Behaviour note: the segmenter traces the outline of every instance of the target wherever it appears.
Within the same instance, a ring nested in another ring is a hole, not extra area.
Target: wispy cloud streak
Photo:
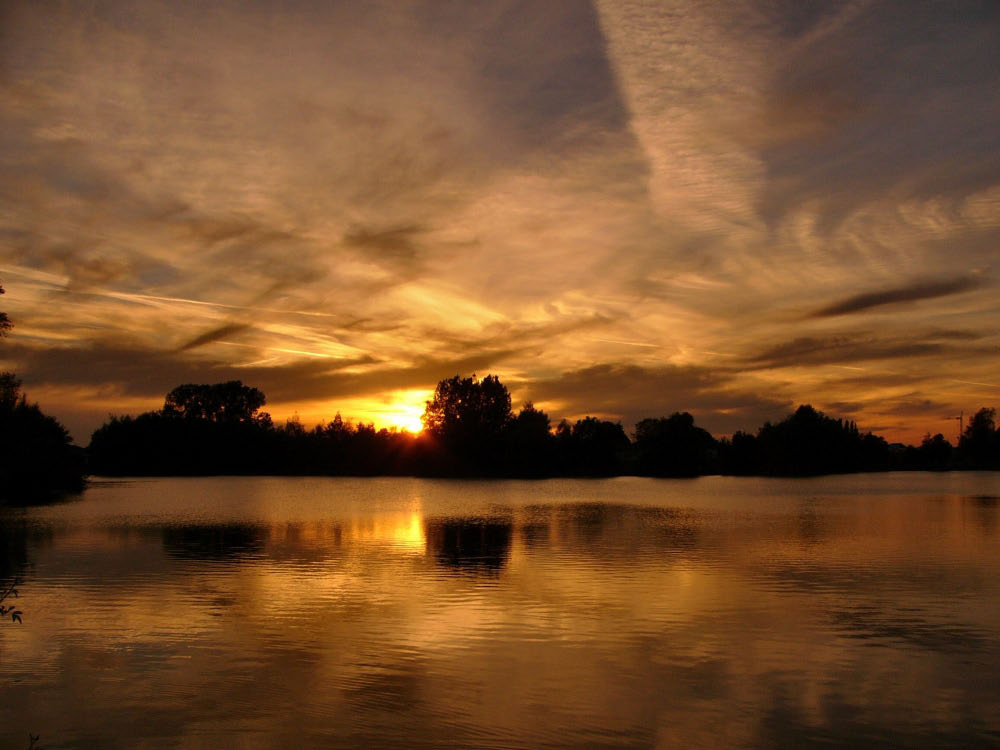
[[[921,281],[885,290],[854,295],[817,310],[810,317],[819,318],[846,315],[874,308],[948,296],[979,288],[984,285],[981,279],[974,277],[962,277],[949,280],[937,281]]]
[[[628,420],[666,409],[695,409],[717,429],[748,428],[798,400],[841,407],[905,436],[922,433],[921,403],[970,410],[992,398],[1000,336],[993,269],[1000,240],[1000,100],[996,96],[996,3],[824,2],[645,0],[347,3],[179,2],[52,4],[13,0],[4,4],[0,35],[5,67],[0,87],[0,254],[6,309],[18,327],[0,355],[52,413],[72,415],[78,439],[119,405],[156,407],[158,389],[201,378],[239,377],[266,389],[275,414],[330,415],[345,398],[361,419],[384,412],[393,394],[426,390],[455,372],[499,372],[524,397],[546,398],[555,419],[592,410]]]

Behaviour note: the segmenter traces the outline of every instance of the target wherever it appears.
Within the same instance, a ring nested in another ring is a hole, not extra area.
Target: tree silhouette
[[[944,470],[951,467],[953,459],[953,447],[940,432],[932,436],[926,435],[917,451],[917,468],[932,470]]]
[[[12,326],[12,323],[5,312],[0,312],[0,336],[5,336]],[[0,284],[0,296],[6,292]]]
[[[564,419],[557,428],[556,437],[561,473],[579,476],[612,476],[622,473],[626,453],[630,446],[630,442],[621,424],[592,417],[586,417],[571,425]]]
[[[995,425],[996,410],[992,408],[981,408],[970,421],[959,441],[959,456],[964,466],[976,469],[985,469],[1000,466],[1000,443]]]
[[[885,470],[889,465],[889,450],[887,441],[870,433],[861,434],[854,422],[831,418],[809,405],[801,405],[795,412],[780,423],[774,424],[767,423],[759,430],[756,441],[758,461],[758,473],[783,476],[804,476],[837,473]]]
[[[197,385],[189,384],[178,386],[167,395],[163,410],[164,415],[223,423],[248,423],[256,420],[258,411],[266,402],[266,396],[259,389],[243,385],[241,381],[235,380],[222,383]]]
[[[11,372],[0,373],[0,500],[19,502],[43,499],[55,493],[82,489],[84,481],[83,457],[81,449],[73,445],[65,428],[55,419],[42,413],[37,405],[28,403],[21,389],[21,381]]]
[[[893,449],[881,437],[860,431],[854,422],[831,418],[805,404],[777,424],[766,423],[756,434],[741,432],[717,441],[686,412],[638,421],[632,443],[619,423],[588,416],[572,424],[564,419],[553,433],[548,415],[528,401],[515,416],[508,390],[494,374],[481,379],[457,375],[439,382],[422,415],[426,431],[418,435],[345,422],[339,414],[330,422],[308,429],[294,418],[277,428],[260,408],[266,401],[263,392],[236,381],[211,385],[182,385],[168,393],[163,410],[112,418],[94,433],[87,451],[94,473],[113,475],[195,475],[214,474],[505,477],[536,478],[564,476],[602,477],[626,474],[652,476],[698,476],[709,473],[796,476],[894,469],[953,468],[951,445],[939,435],[925,440],[921,448]],[[963,466],[986,468],[997,464],[1000,445],[991,409],[982,409],[971,422],[962,443]],[[8,410],[23,402],[16,377],[0,375],[0,407]]]
[[[466,379],[456,375],[438,383],[432,400],[427,402],[422,420],[425,429],[436,437],[450,443],[499,437],[512,417],[510,394],[496,375],[487,375],[481,382],[474,376]]]
[[[549,415],[539,410],[529,401],[524,405],[519,413],[509,422],[505,436],[507,456],[507,470],[509,474],[521,477],[540,477],[550,475],[553,470],[554,437],[551,432]]]
[[[502,437],[512,419],[511,400],[508,390],[495,375],[488,375],[480,381],[474,376],[466,378],[456,375],[438,383],[432,400],[427,401],[422,421],[428,435],[437,441],[447,454],[440,457],[440,470],[447,473],[495,475],[500,472],[502,460]]]
[[[733,475],[752,475],[760,473],[760,463],[757,446],[757,439],[755,435],[742,431],[738,431],[733,434],[731,439],[722,438],[718,443],[720,466],[722,473]]]
[[[636,424],[635,433],[639,473],[643,475],[683,477],[697,476],[714,470],[717,457],[716,440],[705,430],[696,426],[692,414],[676,412],[668,418],[644,419]]]
[[[29,404],[21,389],[21,381],[11,372],[0,372],[0,502],[35,502],[63,492],[83,489],[85,475],[83,451],[73,444],[66,429],[55,419],[42,413],[37,404]],[[13,325],[5,313],[0,312],[0,336],[5,336]],[[0,295],[5,292],[0,285]]]

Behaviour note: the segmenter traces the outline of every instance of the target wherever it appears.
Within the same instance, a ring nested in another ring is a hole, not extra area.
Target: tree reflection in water
[[[266,540],[266,530],[259,526],[248,524],[198,525],[170,526],[164,527],[162,531],[163,545],[166,552],[173,557],[198,560],[215,560],[258,556],[264,548]]]
[[[0,625],[0,727],[12,729],[0,746],[24,748],[27,732],[39,730],[66,746],[199,746],[238,743],[271,747],[498,746],[990,746],[996,744],[998,593],[998,489],[993,476],[870,476],[816,480],[657,480],[478,482],[214,478],[97,484],[83,501],[0,516],[0,583],[21,574],[25,625]]]
[[[496,573],[508,562],[513,532],[513,525],[510,520],[492,518],[488,519],[428,519],[425,523],[426,549],[442,564],[461,571],[477,573]]]

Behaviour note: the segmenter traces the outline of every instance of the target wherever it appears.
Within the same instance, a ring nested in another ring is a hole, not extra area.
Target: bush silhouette
[[[62,493],[81,490],[85,482],[84,452],[78,447],[74,446],[66,429],[55,419],[42,413],[37,404],[29,404],[21,389],[22,382],[11,372],[1,372],[0,377],[0,503],[34,502],[49,499]],[[0,337],[5,336],[13,326],[6,313],[0,312]],[[0,285],[0,295],[5,292]]]
[[[81,449],[73,445],[65,428],[55,419],[42,413],[37,404],[30,404],[21,392],[21,383],[11,372],[0,373],[0,500],[7,502],[32,502],[46,499],[60,493],[81,490],[84,485],[84,457]]]

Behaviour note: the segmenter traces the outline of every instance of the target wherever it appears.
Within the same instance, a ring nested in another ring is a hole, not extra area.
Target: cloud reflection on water
[[[144,736],[184,747],[241,734],[269,744],[380,744],[488,746],[697,744],[770,746],[787,740],[917,744],[944,739],[988,743],[995,733],[998,588],[993,573],[1000,562],[995,506],[969,476],[970,492],[956,494],[953,477],[927,478],[950,492],[905,491],[882,476],[883,492],[861,500],[847,493],[816,494],[817,482],[760,481],[765,495],[750,505],[724,495],[737,485],[727,480],[500,483],[228,480],[166,480],[107,487],[81,503],[36,511],[2,524],[5,555],[24,572],[25,627],[0,630],[4,656],[1,718],[50,728],[51,736],[125,746]],[[241,513],[221,503],[194,521],[183,509],[211,487],[227,486],[245,502]],[[177,498],[177,515],[145,516],[143,493]],[[636,505],[598,501],[628,486]],[[362,485],[378,495],[357,503]]]

